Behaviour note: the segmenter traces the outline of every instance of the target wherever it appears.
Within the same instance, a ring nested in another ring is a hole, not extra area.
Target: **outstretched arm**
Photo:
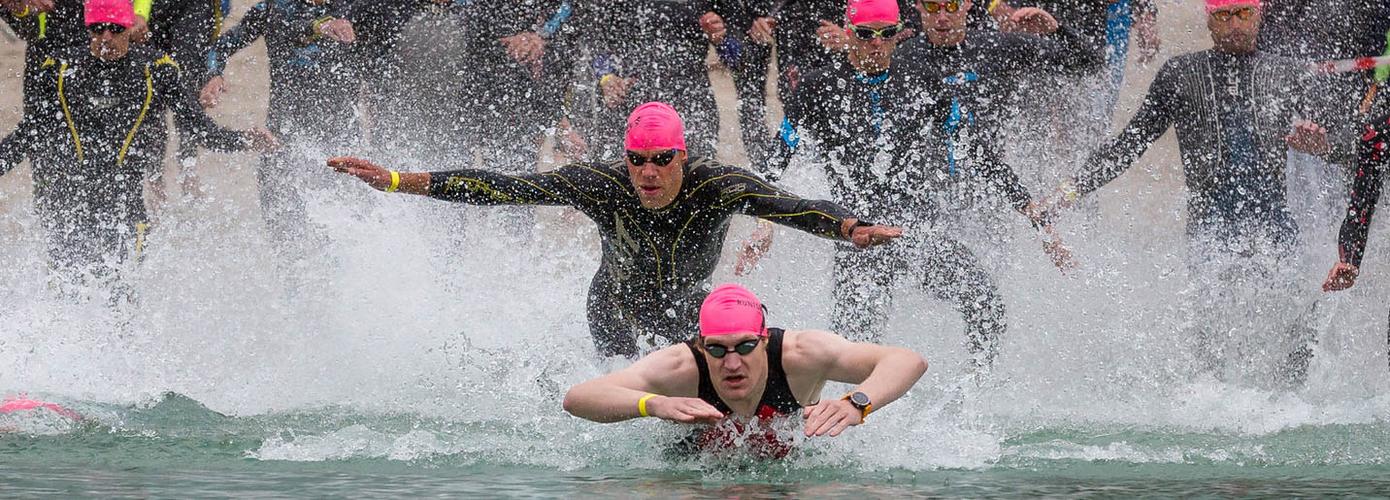
[[[643,358],[627,368],[574,386],[567,393],[562,404],[565,411],[575,416],[600,423],[609,423],[650,416],[683,423],[712,422],[722,418],[723,414],[703,400],[693,397],[698,386],[698,372],[687,346],[678,343]]]
[[[845,209],[830,201],[805,199],[766,182],[751,172],[737,168],[730,167],[713,175],[701,188],[719,191],[719,203],[724,206],[733,206],[737,212],[763,219],[827,238],[850,241],[861,247],[871,246],[886,243],[900,236],[902,232],[900,228],[863,223]]]
[[[1153,142],[1163,135],[1172,124],[1175,117],[1176,70],[1170,65],[1165,65],[1158,73],[1140,109],[1118,136],[1109,141],[1089,157],[1083,169],[1074,179],[1075,196],[1083,196],[1100,188],[1126,171],[1147,149]]]
[[[577,165],[566,166],[550,172],[516,176],[478,169],[432,172],[397,172],[361,159],[349,157],[337,157],[328,159],[328,165],[337,171],[357,177],[375,189],[388,192],[399,192],[427,196],[443,200],[479,205],[566,205],[582,194],[580,185],[593,181],[582,173],[589,167]]]

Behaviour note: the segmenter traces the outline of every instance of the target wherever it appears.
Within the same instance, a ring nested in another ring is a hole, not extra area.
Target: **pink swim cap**
[[[749,333],[761,336],[767,336],[762,304],[759,299],[749,290],[737,284],[730,283],[717,286],[703,301],[700,312],[700,336],[705,337]]]
[[[637,107],[628,117],[625,148],[629,150],[640,149],[673,149],[686,151],[683,122],[679,114],[670,105],[660,102],[648,102]]]
[[[52,411],[64,417],[74,420],[81,420],[80,415],[57,404],[34,400],[22,396],[15,399],[8,399],[0,404],[0,415],[23,411],[27,411],[39,409],[44,409]]]
[[[133,27],[135,14],[131,0],[87,0],[85,4],[85,25],[91,25],[105,23],[112,23],[128,28]]]
[[[1259,9],[1263,8],[1260,0],[1206,0],[1206,4],[1205,11],[1209,14],[1216,10],[1234,6],[1250,6]]]
[[[900,22],[900,13],[897,0],[849,0],[846,11],[846,17],[850,25],[859,25],[877,22],[882,22],[895,24]]]

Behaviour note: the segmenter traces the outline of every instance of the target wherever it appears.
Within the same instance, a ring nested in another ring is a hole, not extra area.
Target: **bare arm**
[[[654,353],[619,371],[578,384],[568,391],[563,402],[564,411],[581,418],[602,423],[610,423],[648,416],[686,423],[718,421],[724,415],[701,399],[690,397],[696,393],[698,372],[687,346],[679,344]],[[647,415],[640,414],[644,405]]]
[[[918,381],[928,368],[926,359],[911,350],[865,343],[855,343],[833,333],[821,331],[796,332],[792,357],[788,360],[794,370],[818,372],[821,379],[856,384],[855,390],[869,396],[872,405],[869,411],[874,411],[898,399]],[[809,436],[825,435],[836,436],[847,427],[864,423],[863,413],[844,399],[825,400],[808,408],[806,414],[805,434]]]

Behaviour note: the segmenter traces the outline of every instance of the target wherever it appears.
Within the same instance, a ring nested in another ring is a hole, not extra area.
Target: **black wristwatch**
[[[861,422],[872,410],[872,403],[870,399],[865,393],[856,391],[846,395],[843,399],[848,400],[851,404],[853,406],[861,411]]]

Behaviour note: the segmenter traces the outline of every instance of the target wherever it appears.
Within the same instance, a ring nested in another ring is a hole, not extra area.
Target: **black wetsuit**
[[[779,328],[769,328],[766,342],[767,376],[763,393],[755,412],[756,424],[765,428],[762,432],[748,435],[740,423],[731,427],[717,426],[698,429],[677,447],[685,453],[702,452],[716,452],[738,446],[740,442],[754,453],[765,458],[783,458],[792,451],[791,444],[780,438],[775,431],[766,428],[772,419],[790,417],[803,409],[792,391],[782,362],[784,330]],[[718,394],[710,375],[710,370],[704,354],[694,338],[684,342],[694,358],[699,372],[698,397],[725,415],[733,415],[733,410]]]
[[[767,73],[772,53],[772,46],[756,42],[747,34],[756,18],[771,17],[770,4],[767,0],[712,0],[712,9],[723,19],[727,31],[724,42],[715,47],[720,60],[729,70],[734,81],[738,102],[738,115],[742,140],[751,165],[763,164],[768,156],[765,146],[766,124],[766,95]]]
[[[1320,86],[1295,61],[1258,52],[1241,56],[1208,50],[1179,56],[1168,61],[1157,73],[1143,104],[1124,130],[1092,155],[1076,179],[1075,190],[1080,196],[1095,190],[1122,174],[1171,126],[1176,128],[1188,191],[1188,235],[1203,235],[1192,240],[1222,244],[1259,238],[1287,251],[1297,237],[1297,228],[1286,203],[1285,168],[1289,148],[1285,140],[1296,117],[1316,118],[1321,112],[1304,94],[1316,94]],[[1331,130],[1337,123],[1325,123]],[[1340,150],[1334,157],[1348,153]]]
[[[196,98],[181,80],[178,65],[171,59],[137,47],[121,60],[109,62],[92,57],[87,46],[66,50],[45,61],[38,85],[37,112],[26,117],[24,127],[36,134],[33,175],[36,211],[48,235],[50,256],[58,268],[100,267],[140,247],[147,223],[143,195],[142,172],[163,161],[167,134],[162,115],[170,108],[196,143],[222,151],[241,150],[247,145],[243,134],[218,126],[197,107]]]
[[[218,38],[224,20],[230,7],[230,0],[153,0],[148,23],[150,38],[146,43],[156,51],[169,55],[178,63],[183,71],[183,82],[190,87],[190,91],[197,92],[207,79],[206,54]],[[180,140],[178,155],[182,169],[191,169],[197,155],[196,140]],[[179,136],[184,137],[190,132],[179,128]],[[156,177],[162,173],[162,167],[151,173]]]
[[[371,145],[393,154],[408,154],[417,161],[440,164],[462,160],[470,155],[459,153],[465,143],[465,128],[476,123],[476,116],[466,104],[474,97],[466,88],[466,83],[476,69],[463,36],[469,28],[466,7],[460,2],[439,4],[430,0],[404,0],[400,1],[364,3],[354,9],[352,20],[357,39],[354,45],[355,58],[364,88],[364,102],[371,120]],[[461,121],[461,116],[474,117]]]
[[[705,61],[710,46],[708,37],[699,26],[699,18],[713,7],[710,0],[577,0],[575,21],[584,31],[584,38],[595,54],[592,75],[596,84],[605,75],[637,79],[628,90],[625,102],[613,108],[600,102],[585,135],[596,157],[613,157],[621,153],[621,141],[628,114],[644,102],[659,101],[672,105],[685,120],[687,146],[693,155],[712,155],[716,151],[718,112]]]
[[[1390,115],[1384,115],[1367,123],[1358,148],[1358,167],[1353,176],[1346,216],[1341,226],[1339,236],[1339,260],[1359,267],[1365,252],[1372,218],[1384,184],[1384,180],[1390,167]]]
[[[31,11],[22,17],[11,14],[8,9],[0,8],[0,19],[7,23],[17,36],[26,42],[23,84],[23,112],[26,117],[33,112],[38,102],[43,100],[38,89],[44,69],[42,63],[60,50],[90,43],[90,36],[83,22],[84,9],[82,0],[55,0],[53,12],[46,13]],[[17,128],[0,141],[0,173],[9,170],[21,163],[35,144],[30,133],[21,128]]]
[[[641,207],[623,162],[603,164],[571,164],[550,172],[513,176],[482,170],[464,170],[432,173],[429,195],[438,199],[483,205],[568,205],[577,208],[598,225],[602,238],[602,263],[592,281],[588,301],[590,329],[600,354],[634,357],[646,348],[660,347],[687,339],[696,332],[699,307],[719,257],[732,215],[738,213],[763,218],[829,238],[841,239],[841,221],[850,216],[843,208],[826,201],[805,200],[765,182],[748,171],[692,156],[686,166],[680,193],[670,206],[655,210]],[[638,338],[647,345],[639,348]]]
[[[308,223],[303,194],[306,181],[322,162],[304,156],[308,151],[340,149],[352,145],[357,135],[355,107],[359,91],[350,44],[341,43],[316,34],[317,27],[331,19],[347,19],[351,13],[343,0],[332,0],[316,6],[307,0],[265,0],[254,5],[238,25],[226,30],[208,54],[209,76],[221,76],[228,58],[263,37],[267,45],[270,88],[268,99],[267,127],[285,144],[283,151],[264,155],[256,171],[262,214],[276,249],[281,252],[282,261],[297,261],[324,238]]]

